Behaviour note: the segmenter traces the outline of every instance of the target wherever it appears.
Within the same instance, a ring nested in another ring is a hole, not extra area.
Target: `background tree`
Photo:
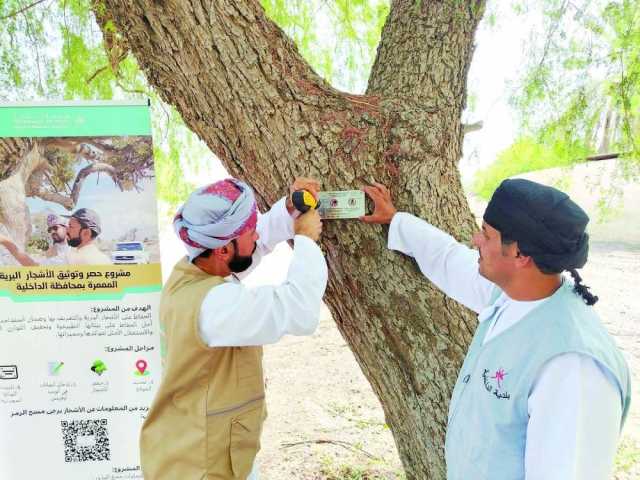
[[[521,18],[535,25],[530,34],[526,49],[526,60],[510,99],[520,121],[519,138],[496,158],[495,162],[478,173],[472,189],[487,200],[503,178],[526,172],[560,166],[569,167],[588,161],[617,159],[616,178],[610,184],[614,187],[601,192],[601,206],[609,205],[619,192],[615,189],[622,181],[640,178],[640,144],[637,139],[640,133],[640,0],[613,1],[605,0],[574,2],[563,0],[545,0],[540,2],[515,1],[514,7]]]

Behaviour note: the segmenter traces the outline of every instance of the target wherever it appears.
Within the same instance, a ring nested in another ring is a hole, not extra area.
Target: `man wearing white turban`
[[[254,194],[248,185],[236,179],[226,179],[196,190],[179,210],[174,219],[175,231],[186,247],[187,256],[177,264],[163,290],[160,311],[161,326],[164,334],[165,360],[163,379],[141,431],[141,462],[145,480],[205,479],[210,480],[237,479],[257,479],[255,457],[260,447],[260,434],[266,413],[262,357],[262,345],[276,342],[285,334],[310,335],[317,327],[321,302],[327,282],[326,262],[317,244],[322,227],[318,213],[314,209],[294,219],[295,211],[289,196],[280,200],[265,214],[258,218]],[[278,243],[294,238],[293,258],[285,282],[277,286],[245,287],[238,280],[238,274],[246,272]],[[291,190],[306,189],[316,196],[320,186],[314,179],[295,180]]]
[[[49,214],[46,219],[47,225],[47,231],[51,238],[51,243],[48,249],[45,253],[45,257],[49,258],[54,264],[56,260],[62,263],[66,260],[68,253],[70,247],[67,242],[67,223],[61,216],[54,214]]]

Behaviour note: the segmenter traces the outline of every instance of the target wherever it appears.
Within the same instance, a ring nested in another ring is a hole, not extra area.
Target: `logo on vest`
[[[494,395],[497,399],[510,399],[511,396],[510,393],[503,389],[503,384],[505,377],[509,374],[502,368],[497,370],[491,377],[489,369],[484,369],[482,376],[485,388],[489,393]]]

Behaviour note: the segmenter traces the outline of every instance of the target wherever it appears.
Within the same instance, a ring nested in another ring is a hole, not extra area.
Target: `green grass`
[[[326,455],[321,458],[321,465],[319,473],[319,480],[405,480],[404,472],[398,471],[389,471],[389,468],[379,462],[371,462],[361,465],[356,465],[348,463],[340,462],[334,457]],[[634,441],[627,437],[620,442],[614,464],[614,469],[615,479],[620,480],[625,480],[639,477],[635,476],[640,474],[640,442]]]
[[[362,412],[352,405],[345,404],[341,404],[337,402],[330,402],[323,408],[334,418],[342,418],[354,424],[356,428],[362,429],[373,428],[379,428],[388,429],[389,427],[383,422],[361,418]]]
[[[322,456],[319,480],[405,480],[404,472],[398,471],[391,471],[379,462],[371,462],[365,465],[354,465],[346,463],[338,463],[334,457],[328,456]]]
[[[631,478],[623,474],[631,473],[640,474],[640,443],[632,441],[630,438],[626,437],[620,442],[614,464],[614,471],[617,478]]]

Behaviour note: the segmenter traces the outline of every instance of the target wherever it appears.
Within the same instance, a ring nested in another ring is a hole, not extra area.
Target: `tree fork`
[[[460,118],[465,102],[467,73],[473,50],[473,36],[484,9],[484,2],[393,0],[366,95],[341,94],[317,76],[302,58],[289,38],[267,17],[257,0],[177,1],[105,0],[103,5],[163,101],[175,106],[188,126],[203,139],[231,173],[253,184],[262,208],[278,199],[296,175],[313,175],[322,180],[324,189],[355,189],[375,180],[389,185],[400,209],[414,212],[460,239],[469,239],[475,226],[457,172],[463,133]],[[443,295],[418,272],[413,261],[386,249],[386,227],[347,222],[326,222],[322,242],[330,270],[326,299],[337,325],[382,404],[409,479],[445,479],[443,447],[449,397],[476,322],[468,311]],[[96,15],[105,35],[111,35],[102,15]]]

